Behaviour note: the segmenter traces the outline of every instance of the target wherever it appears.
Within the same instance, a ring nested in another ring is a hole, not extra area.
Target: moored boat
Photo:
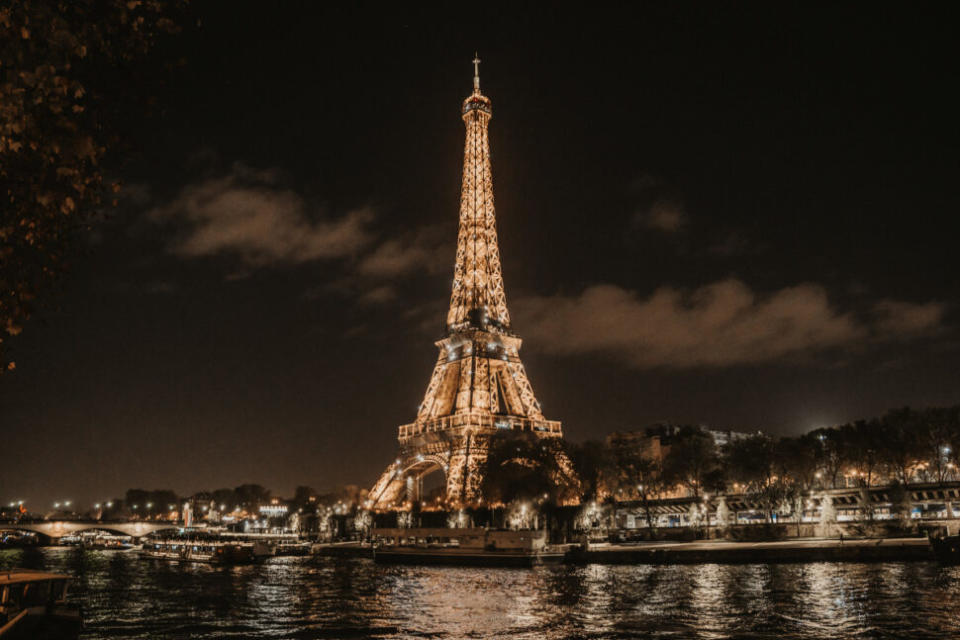
[[[275,556],[303,556],[310,555],[313,544],[308,541],[281,541],[276,545],[275,552]]]
[[[140,553],[142,557],[183,562],[196,562],[214,564],[247,564],[257,561],[253,543],[225,542],[202,539],[173,538],[145,541]]]
[[[79,608],[65,603],[70,576],[25,569],[13,569],[0,574],[0,638],[7,640],[19,638],[37,640],[58,638],[77,638],[82,628],[82,621]]]
[[[930,534],[929,539],[931,547],[938,562],[945,565],[956,565],[960,564],[960,535],[936,535]]]
[[[524,567],[562,562],[565,552],[549,547],[546,543],[546,532],[533,530],[505,531],[480,528],[420,528],[392,529],[374,529],[371,533],[374,540],[374,560],[379,563],[414,564],[433,564]]]

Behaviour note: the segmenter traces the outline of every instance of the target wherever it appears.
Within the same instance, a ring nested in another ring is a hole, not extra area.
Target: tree
[[[211,495],[213,501],[217,506],[218,510],[228,512],[233,511],[238,506],[239,500],[235,491],[229,488],[221,488],[213,491]]]
[[[563,502],[575,496],[579,489],[579,484],[559,462],[567,458],[561,439],[540,437],[530,433],[510,432],[496,433],[491,439],[481,491],[488,502],[506,504],[517,501],[528,501],[555,504]]]
[[[317,492],[311,487],[302,485],[296,487],[293,498],[291,502],[291,510],[296,511],[299,509],[306,509],[312,504],[316,505],[316,500]]]
[[[796,519],[798,536],[803,513],[805,497],[815,484],[818,467],[816,454],[819,441],[815,436],[808,434],[797,438],[782,438],[774,444],[776,482],[782,502],[790,506]]]
[[[666,482],[685,486],[692,496],[699,498],[704,488],[704,480],[715,472],[719,465],[719,458],[713,437],[698,426],[683,426],[672,438],[669,452],[663,462],[663,472]]]
[[[585,502],[597,499],[606,491],[611,491],[612,478],[615,474],[615,467],[610,448],[603,443],[596,441],[587,441],[581,444],[567,444],[567,451],[575,472],[581,483],[580,501]]]
[[[776,443],[767,435],[759,434],[732,441],[727,445],[725,453],[728,474],[733,479],[744,485],[746,493],[763,506],[765,514],[769,520],[774,512],[780,505],[789,500],[794,489],[777,471]]]
[[[883,446],[881,441],[883,436],[881,424],[876,419],[869,421],[859,420],[852,424],[845,425],[840,429],[847,452],[845,457],[854,467],[858,484],[868,489],[872,486],[874,478],[880,465]]]
[[[927,480],[942,484],[952,472],[951,462],[952,444],[953,440],[950,419],[950,410],[944,409],[926,409],[920,413],[918,428],[918,443],[923,459],[922,473]]]
[[[269,503],[271,495],[271,491],[258,484],[245,484],[238,487],[234,490],[239,507],[249,513],[256,513],[260,505]]]
[[[117,124],[124,114],[144,111],[130,104],[139,70],[136,65],[154,45],[160,35],[178,30],[171,18],[183,3],[158,0],[75,0],[67,1],[21,0],[0,7],[0,181],[2,201],[0,208],[0,372],[15,368],[4,356],[4,338],[18,335],[31,312],[37,293],[64,268],[71,246],[93,216],[120,186],[107,184],[104,167],[115,159],[110,154],[119,148]]]
[[[920,423],[918,415],[908,407],[891,411],[880,420],[880,428],[882,432],[880,458],[892,478],[901,483],[904,487],[908,487],[918,462],[923,456],[921,441],[919,437]]]
[[[838,477],[847,461],[847,454],[842,435],[838,429],[831,428],[813,430],[809,435],[813,435],[816,439],[816,456],[818,467],[825,484],[832,488],[836,488]]]
[[[661,461],[644,455],[640,448],[621,441],[613,445],[613,458],[615,462],[616,473],[615,478],[615,495],[636,495],[640,500],[644,508],[645,518],[650,529],[654,529],[651,501],[660,497],[664,487],[663,482],[664,478]]]

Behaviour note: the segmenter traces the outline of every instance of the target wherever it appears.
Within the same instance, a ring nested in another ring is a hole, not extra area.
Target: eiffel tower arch
[[[373,508],[390,508],[406,501],[423,500],[422,483],[427,474],[443,472],[448,504],[474,504],[482,500],[481,485],[491,436],[501,430],[515,430],[546,438],[562,438],[561,422],[545,419],[519,356],[521,340],[512,330],[504,289],[496,228],[488,129],[492,114],[491,101],[480,92],[478,67],[480,60],[474,59],[474,90],[463,102],[461,113],[466,129],[457,249],[449,311],[446,318],[446,335],[435,343],[440,351],[415,421],[398,427],[399,454],[370,491],[370,503]],[[562,468],[569,468],[569,461],[563,460]]]

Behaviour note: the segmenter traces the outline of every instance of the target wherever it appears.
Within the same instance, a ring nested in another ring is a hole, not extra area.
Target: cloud
[[[420,270],[433,274],[440,268],[452,268],[453,257],[450,242],[444,242],[439,227],[429,226],[383,242],[372,251],[361,258],[357,265],[356,274],[368,278],[392,279]]]
[[[369,289],[360,294],[358,301],[362,304],[382,304],[391,302],[399,296],[397,292],[391,285],[380,285]]]
[[[619,360],[637,369],[661,368],[680,369],[759,364],[794,359],[810,359],[825,352],[854,350],[871,342],[913,338],[938,330],[944,308],[936,303],[920,305],[896,301],[883,301],[866,318],[838,311],[830,303],[826,292],[820,285],[805,283],[760,296],[740,280],[726,279],[689,291],[664,286],[645,298],[615,285],[595,285],[576,296],[532,297],[518,300],[513,307],[516,324],[526,337],[537,340],[539,349],[561,355],[602,354]]]
[[[667,233],[677,233],[683,230],[689,221],[680,192],[660,176],[647,172],[642,172],[635,178],[630,186],[637,200],[637,208],[632,220],[635,225]]]
[[[374,216],[368,209],[358,209],[334,219],[318,218],[300,195],[279,185],[276,172],[254,170],[236,164],[231,173],[223,177],[210,178],[186,187],[170,202],[151,211],[149,217],[156,221],[171,221],[184,225],[185,232],[170,246],[173,252],[186,258],[226,254],[238,256],[247,266],[256,267],[277,264],[296,264],[315,260],[341,258],[355,255],[374,239],[366,228]]]
[[[638,213],[637,218],[640,223],[649,228],[669,233],[680,232],[687,223],[687,216],[682,204],[678,201],[670,198],[658,198],[644,211]]]
[[[915,304],[892,300],[884,300],[877,303],[874,307],[874,311],[877,318],[877,325],[880,331],[891,336],[903,336],[907,337],[939,328],[944,314],[944,308],[942,304],[937,303]]]

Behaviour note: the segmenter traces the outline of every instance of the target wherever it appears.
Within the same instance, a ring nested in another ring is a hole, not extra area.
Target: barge
[[[403,564],[441,564],[445,565],[526,567],[563,562],[565,554],[563,550],[553,549],[546,544],[546,532],[535,530],[508,531],[479,528],[383,528],[372,530],[374,560],[378,563]]]

